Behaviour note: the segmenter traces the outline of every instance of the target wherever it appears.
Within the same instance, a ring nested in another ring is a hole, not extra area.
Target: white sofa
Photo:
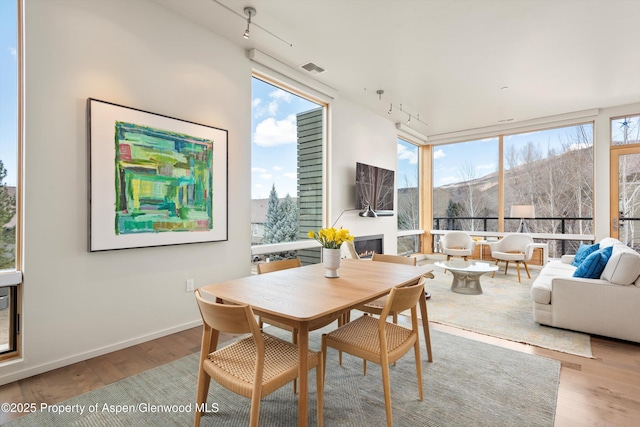
[[[575,255],[565,255],[559,260],[550,261],[542,270],[532,285],[531,292],[534,320],[541,324],[636,342],[640,342],[640,276],[640,254],[613,238],[606,238],[600,241],[600,248],[612,246],[612,253],[599,279],[576,278],[572,276],[577,267],[571,265]]]

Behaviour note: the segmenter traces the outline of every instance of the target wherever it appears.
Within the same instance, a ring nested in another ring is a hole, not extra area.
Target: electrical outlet
[[[193,292],[194,290],[195,282],[194,284],[194,279],[190,279],[186,280],[186,292]]]

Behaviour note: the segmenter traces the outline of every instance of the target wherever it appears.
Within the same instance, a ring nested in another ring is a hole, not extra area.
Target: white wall
[[[355,171],[356,161],[392,170],[397,170],[397,130],[394,123],[373,113],[365,110],[345,99],[336,99],[331,105],[331,144],[328,161],[329,195],[332,202],[329,207],[329,224],[333,223],[344,209],[353,209],[355,205]],[[397,216],[370,218],[358,217],[358,211],[348,211],[337,222],[335,227],[345,227],[355,236],[384,234],[384,253],[397,254]]]
[[[25,7],[26,41],[25,164],[23,326],[23,360],[0,367],[1,384],[201,323],[193,294],[185,292],[185,279],[194,278],[197,286],[250,273],[250,166],[251,68],[243,50],[145,0],[129,1],[125,3],[88,0],[28,0]],[[86,99],[90,97],[228,130],[229,140],[229,241],[92,253],[87,251],[88,187]]]

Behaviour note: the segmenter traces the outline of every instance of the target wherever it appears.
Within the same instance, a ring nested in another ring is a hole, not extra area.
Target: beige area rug
[[[582,333],[540,325],[533,320],[530,288],[535,276],[529,279],[523,271],[522,283],[518,283],[515,271],[510,268],[509,274],[505,276],[503,266],[492,279],[490,274],[483,275],[480,279],[484,294],[476,295],[455,294],[450,288],[452,277],[451,273],[446,273],[440,268],[433,266],[434,279],[427,281],[426,289],[433,296],[428,302],[428,313],[430,321],[447,325],[487,335],[585,357],[592,357],[589,335]]]

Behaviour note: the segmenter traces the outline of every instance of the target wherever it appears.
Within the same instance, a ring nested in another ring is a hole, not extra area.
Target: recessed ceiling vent
[[[312,62],[308,62],[308,63],[301,65],[300,67],[310,73],[314,74],[318,74],[322,73],[326,71],[326,69]]]

